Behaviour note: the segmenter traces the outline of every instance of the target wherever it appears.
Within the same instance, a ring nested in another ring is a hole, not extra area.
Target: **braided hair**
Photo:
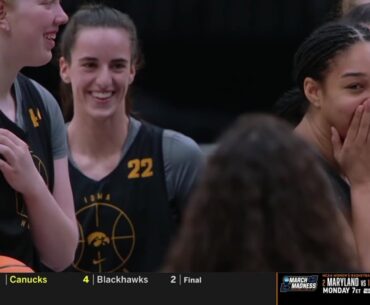
[[[301,91],[297,86],[296,86],[291,89],[283,93],[274,104],[273,109],[275,114],[292,124],[293,126],[297,126],[299,124],[307,110],[309,103],[307,99]]]
[[[305,78],[309,77],[319,82],[324,80],[333,60],[340,54],[344,52],[357,42],[366,41],[370,41],[370,31],[366,26],[345,20],[327,23],[314,31],[299,47],[294,57],[293,68],[293,76],[295,83],[295,87],[282,95],[274,105],[274,109],[277,114],[295,126],[300,122],[309,107],[309,102],[304,92],[304,82]]]
[[[365,41],[370,41],[370,29],[362,25],[358,24],[351,25],[341,22],[332,22],[324,25],[315,30],[299,47],[294,57],[293,70],[294,79],[297,85],[304,94],[304,89],[303,87],[305,78],[309,77],[317,81],[323,81],[329,69],[334,58],[346,51],[352,46],[358,42]]]

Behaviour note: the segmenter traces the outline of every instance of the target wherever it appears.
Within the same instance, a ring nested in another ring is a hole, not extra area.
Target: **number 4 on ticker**
[[[89,277],[87,274],[83,279],[83,282],[87,284],[90,282]]]

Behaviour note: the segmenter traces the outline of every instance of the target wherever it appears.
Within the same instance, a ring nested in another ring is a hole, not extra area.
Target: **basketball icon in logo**
[[[80,240],[76,254],[75,261],[73,265],[75,269],[84,272],[94,271],[95,272],[108,272],[121,271],[125,270],[125,264],[131,256],[134,249],[136,237],[134,227],[127,214],[112,203],[100,202],[93,202],[77,211],[76,215],[79,222]],[[90,219],[93,221],[87,226],[80,225],[84,219]],[[84,227],[91,228],[87,231],[84,231]]]

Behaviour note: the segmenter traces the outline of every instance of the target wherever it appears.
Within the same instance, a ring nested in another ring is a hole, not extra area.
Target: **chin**
[[[108,120],[113,117],[114,113],[114,110],[110,109],[102,110],[104,109],[98,109],[100,110],[95,109],[90,111],[89,112],[90,117],[91,117],[97,120]]]
[[[32,60],[28,66],[33,67],[37,67],[42,66],[47,64],[51,61],[52,57],[52,53],[50,52],[46,53],[48,54],[43,54],[43,56],[39,56],[39,57]]]

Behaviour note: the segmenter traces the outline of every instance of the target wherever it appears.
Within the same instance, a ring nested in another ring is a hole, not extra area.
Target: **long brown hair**
[[[188,206],[178,238],[173,244],[163,271],[172,272],[254,271],[290,271],[302,272],[325,271],[348,271],[355,267],[355,252],[349,241],[344,237],[346,232],[342,216],[336,206],[332,189],[314,153],[308,144],[294,135],[287,123],[271,117],[257,115],[241,117],[225,134],[220,141],[219,147],[210,158],[203,178]]]

